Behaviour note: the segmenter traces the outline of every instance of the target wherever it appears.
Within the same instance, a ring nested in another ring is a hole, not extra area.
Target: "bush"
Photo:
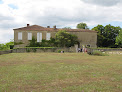
[[[97,50],[95,50],[95,52],[94,50],[92,54],[91,52],[91,55],[103,56],[107,56],[107,54]]]
[[[61,50],[59,48],[58,53],[61,53]]]
[[[0,48],[1,52],[3,50],[8,50],[12,49],[12,46],[14,46],[14,42],[10,41],[10,42],[4,44],[0,44]],[[11,49],[10,47],[11,45]]]
[[[33,36],[31,41],[30,39],[30,42],[27,47],[40,47],[40,42],[39,44],[35,38]]]

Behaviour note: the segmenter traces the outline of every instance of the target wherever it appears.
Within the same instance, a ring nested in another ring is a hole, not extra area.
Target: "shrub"
[[[30,42],[27,47],[40,47],[40,42],[39,44],[35,38],[33,36],[31,41],[30,39]]]
[[[103,56],[107,56],[107,54],[97,50],[95,50],[95,52],[94,50],[92,54],[91,52],[91,55]]]
[[[10,49],[10,45],[11,47],[14,46],[14,42],[12,41],[9,42],[4,44],[0,44],[0,50],[9,50]]]
[[[61,50],[59,48],[58,53],[61,53]]]

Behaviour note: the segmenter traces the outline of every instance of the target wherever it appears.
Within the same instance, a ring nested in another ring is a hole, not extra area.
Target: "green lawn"
[[[122,92],[122,54],[120,55],[112,54],[114,55],[104,56],[91,56],[86,54],[80,53],[11,53],[13,54],[8,54],[0,55],[0,92]]]

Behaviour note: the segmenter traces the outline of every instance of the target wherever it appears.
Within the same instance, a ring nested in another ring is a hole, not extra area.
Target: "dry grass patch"
[[[122,90],[122,55],[118,55],[112,54],[108,56],[91,56],[86,54],[80,53],[14,53],[10,54],[0,55],[0,92],[24,92],[22,91],[29,92],[79,92],[83,92],[81,91],[88,92],[117,92],[121,92]]]

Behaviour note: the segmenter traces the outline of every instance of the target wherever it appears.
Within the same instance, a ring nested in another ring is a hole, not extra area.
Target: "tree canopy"
[[[71,29],[71,27],[65,27],[62,29]]]
[[[86,23],[79,23],[78,25],[77,23],[77,28],[80,29],[89,29]]]
[[[116,44],[120,47],[122,47],[122,29],[121,29],[118,36],[116,38]]]
[[[14,45],[14,42],[12,41],[9,42],[4,44],[0,44],[0,50],[9,50],[10,49],[10,45]]]
[[[57,32],[55,36],[55,40],[59,48],[60,47],[67,47],[74,46],[74,43],[75,45],[78,41],[78,40],[77,36],[69,33],[64,30],[60,30],[62,31]]]
[[[110,25],[106,25],[105,27],[101,25],[99,25],[93,28],[92,30],[98,31],[97,38],[97,46],[100,47],[116,47],[115,43],[116,39],[116,37],[119,33],[119,31],[121,28],[120,27],[116,27],[112,26],[109,24]]]

